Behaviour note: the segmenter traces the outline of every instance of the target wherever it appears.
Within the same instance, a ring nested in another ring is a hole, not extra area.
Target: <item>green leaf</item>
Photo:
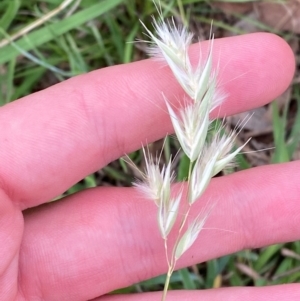
[[[179,181],[183,181],[187,179],[188,175],[189,167],[190,163],[190,159],[184,154],[183,154],[180,160],[179,165],[177,179]]]
[[[192,290],[197,289],[197,285],[196,287],[194,280],[193,282],[193,274],[189,272],[190,271],[186,268],[179,270],[178,272],[180,275],[182,279],[183,284],[185,289],[189,289]]]
[[[57,38],[59,36],[101,15],[112,9],[124,1],[122,0],[104,0],[73,15],[67,18],[46,26],[42,28],[30,33],[24,37],[14,43],[18,46],[25,51],[28,51],[47,42]],[[8,45],[0,49],[0,64],[7,62],[19,55],[19,52],[12,45]]]
[[[5,1],[9,4],[0,20],[0,27],[4,29],[5,30],[9,27],[11,23],[14,19],[17,14],[18,11],[20,6],[20,0],[15,0],[11,1]]]
[[[290,160],[287,145],[285,142],[285,125],[286,123],[284,118],[280,118],[278,105],[276,101],[272,103],[273,125],[273,129],[275,148],[274,157],[273,155],[272,162],[274,163],[278,163],[289,162]]]
[[[254,269],[258,272],[262,269],[277,252],[281,249],[282,245],[278,245],[273,245],[263,249],[257,261],[254,265]]]
[[[295,120],[290,134],[288,139],[288,143],[287,147],[288,149],[289,157],[292,158],[300,143],[300,87],[296,85],[295,90],[294,97],[295,97],[297,104],[297,111],[296,115],[294,119]]]

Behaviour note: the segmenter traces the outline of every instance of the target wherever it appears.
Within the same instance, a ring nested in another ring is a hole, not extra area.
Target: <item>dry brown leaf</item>
[[[233,126],[237,126],[242,120],[246,120],[249,118],[249,119],[245,125],[244,125],[243,129],[250,131],[257,132],[263,132],[267,129],[271,128],[272,126],[271,120],[268,118],[267,113],[267,109],[264,107],[260,107],[250,111],[241,113],[230,117],[230,121]],[[249,117],[250,115],[251,117],[250,119]]]
[[[268,1],[266,2],[263,1],[258,3],[255,3],[254,6],[259,15],[260,20],[264,23],[278,30],[287,30],[296,33],[300,33],[300,0],[287,0],[282,3],[273,3]]]
[[[300,260],[300,255],[293,251],[289,249],[285,248],[284,248],[282,249],[281,250],[281,254],[286,257],[294,258],[295,259]]]
[[[298,160],[296,161],[300,160],[300,146],[298,146],[298,147],[294,153],[292,157],[292,160]]]
[[[289,31],[300,34],[300,0],[287,0],[280,2],[270,0],[268,1],[260,1],[240,3],[230,3],[215,1],[211,1],[211,6],[219,9],[228,14],[236,13],[245,14],[251,12],[257,14],[257,18],[255,18],[278,31],[283,30]],[[255,30],[253,29],[246,32],[252,32]]]
[[[215,7],[223,11],[224,12],[229,14],[234,13],[246,13],[252,10],[253,6],[253,4],[249,2],[241,3],[230,3],[214,1],[211,4],[212,7]]]
[[[261,29],[257,27],[255,22],[250,22],[247,20],[243,18],[242,17],[239,21],[234,24],[234,28],[246,33],[253,33],[261,31]],[[256,12],[253,11],[247,15],[248,18],[252,20],[256,20],[257,22],[258,18]],[[233,36],[238,34],[231,31],[226,31],[228,32],[225,32],[224,36]]]
[[[254,280],[259,280],[261,278],[259,274],[252,268],[251,267],[246,265],[246,264],[241,263],[237,263],[236,266],[242,273],[248,276]]]

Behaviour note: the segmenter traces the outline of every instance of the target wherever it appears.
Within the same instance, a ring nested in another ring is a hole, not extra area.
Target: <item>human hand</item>
[[[123,296],[101,296],[115,289],[129,285],[165,272],[167,268],[162,241],[156,225],[156,209],[152,202],[143,201],[133,188],[101,187],[80,192],[57,202],[47,203],[84,177],[123,155],[139,148],[142,143],[154,141],[171,131],[171,121],[159,106],[164,107],[161,90],[170,100],[182,92],[167,68],[160,68],[151,59],[140,62],[103,69],[79,76],[0,108],[1,131],[0,202],[0,292],[1,300],[31,301],[42,300],[88,300],[98,297],[102,301],[112,301],[159,300],[161,293],[153,293]],[[218,199],[218,203],[205,226],[234,231],[226,232],[215,230],[203,231],[197,241],[178,263],[178,268],[190,265],[247,248],[253,248],[300,239],[300,205],[299,162],[261,167],[214,179],[202,199]],[[284,91],[290,82],[294,71],[294,59],[291,51],[284,41],[271,34],[254,34],[217,40],[214,45],[215,58],[220,58],[220,80],[229,96],[218,112],[222,116],[236,113],[266,104]],[[260,288],[229,288],[216,290],[169,292],[168,300],[258,300],[300,300],[300,285],[294,285]],[[196,59],[198,53],[197,46],[193,46],[191,53]],[[199,213],[201,201],[192,209]]]

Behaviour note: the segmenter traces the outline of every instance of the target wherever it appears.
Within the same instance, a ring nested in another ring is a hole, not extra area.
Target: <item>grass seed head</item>
[[[182,190],[174,197],[173,197],[168,200],[166,199],[160,203],[159,209],[158,212],[158,223],[161,234],[163,239],[166,239],[172,228],[176,220],[178,214],[180,202],[182,197]]]
[[[172,163],[171,158],[168,163],[161,168],[160,165],[159,159],[155,160],[151,154],[143,148],[144,158],[145,156],[146,167],[144,172],[141,172],[142,176],[142,181],[137,181],[132,184],[147,198],[153,200],[158,207],[160,206],[160,203],[170,199],[171,191],[171,184],[173,183],[175,176],[174,172],[172,170]]]
[[[205,212],[203,212],[199,214],[195,220],[193,221],[184,234],[183,234],[176,247],[175,254],[175,260],[178,260],[193,244],[197,238],[205,223],[208,217],[209,213],[209,211]]]

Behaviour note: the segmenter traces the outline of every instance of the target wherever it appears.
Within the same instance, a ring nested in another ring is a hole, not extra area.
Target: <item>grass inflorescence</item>
[[[4,104],[47,87],[74,75],[83,73],[99,68],[142,59],[146,57],[143,45],[128,42],[144,38],[142,32],[146,30],[139,24],[139,19],[143,20],[148,29],[152,32],[150,24],[151,15],[156,15],[155,7],[151,1],[99,0],[78,1],[74,0],[70,5],[47,21],[14,41],[19,48],[36,58],[35,62],[30,56],[20,55],[20,51],[11,43],[0,48],[0,103]],[[224,286],[267,285],[296,282],[300,281],[299,263],[300,242],[272,246],[256,250],[246,250],[174,272],[170,280],[170,288],[175,289],[187,289],[208,288]],[[265,107],[267,114],[260,121],[272,121],[259,129],[245,129],[236,140],[237,147],[242,146],[249,136],[248,131],[252,131],[252,140],[246,147],[245,152],[275,146],[273,151],[238,155],[239,168],[243,169],[272,162],[283,162],[299,158],[300,110],[299,70],[297,70],[295,83],[285,101]],[[163,16],[173,15],[176,25],[180,19],[182,24],[189,24],[192,31],[203,38],[207,38],[211,25],[211,20],[214,20],[214,33],[216,38],[249,32],[247,27],[235,26],[241,22],[257,26],[257,30],[262,31],[274,32],[282,36],[288,41],[299,43],[300,38],[287,31],[280,31],[253,19],[252,15],[237,13],[225,14],[217,8],[210,6],[209,1],[189,0],[162,1]],[[0,5],[0,27],[5,33],[0,32],[0,40],[7,39],[61,5],[62,0],[41,1],[33,0],[23,1],[1,0]],[[122,161],[115,161],[102,170],[90,175],[67,191],[66,195],[90,187],[101,185],[130,186],[130,177],[138,175]],[[163,287],[165,276],[160,276],[121,290],[119,292],[134,292],[158,290]],[[176,180],[181,181],[188,177],[189,169],[189,159],[185,155],[173,157],[172,164],[177,167]],[[171,154],[177,152],[178,142],[167,138],[161,158],[161,164],[168,165]],[[135,152],[129,155],[132,161],[141,168],[145,165],[142,152]],[[160,153],[161,141],[149,146],[150,154]],[[229,120],[229,125],[223,131],[228,133],[236,125]],[[225,1],[221,2],[248,2],[246,1]],[[300,63],[299,52],[296,57]],[[216,128],[214,122],[210,128]]]

